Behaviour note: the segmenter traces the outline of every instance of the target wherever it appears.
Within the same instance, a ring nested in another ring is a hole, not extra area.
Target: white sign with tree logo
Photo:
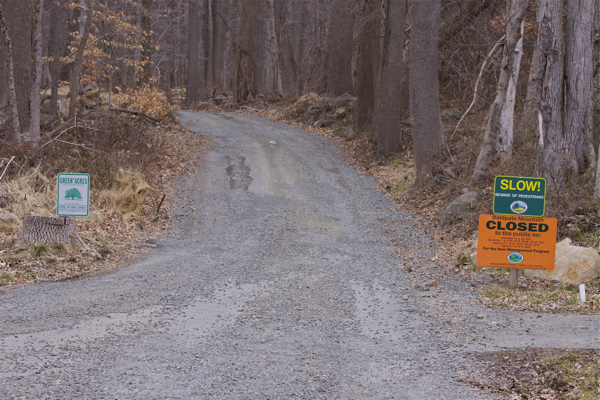
[[[89,174],[59,173],[57,179],[57,215],[62,216],[74,216],[87,217],[89,214],[89,195],[90,179]]]

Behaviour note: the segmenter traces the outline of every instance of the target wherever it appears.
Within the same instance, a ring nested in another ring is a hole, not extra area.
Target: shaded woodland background
[[[331,100],[346,94],[356,98],[351,120],[358,132],[367,136],[381,158],[391,154],[415,157],[418,184],[442,174],[454,178],[458,169],[464,181],[476,186],[504,168],[546,178],[553,192],[584,184],[588,198],[600,196],[600,180],[594,185],[597,174],[598,125],[599,49],[599,5],[597,0],[331,0],[2,0],[0,57],[5,61],[0,67],[0,102],[4,124],[4,158],[24,144],[38,147],[42,128],[48,129],[83,116],[95,121],[96,133],[102,126],[101,120],[113,112],[141,115],[159,120],[178,107],[192,108],[209,99],[240,105],[264,99],[292,102],[310,92]],[[460,161],[455,138],[463,138],[463,147],[476,148],[477,158]]]

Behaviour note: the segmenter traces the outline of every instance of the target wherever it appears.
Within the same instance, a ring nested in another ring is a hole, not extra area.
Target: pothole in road
[[[239,189],[248,190],[249,187],[253,179],[249,175],[251,171],[249,167],[245,165],[245,158],[239,155],[234,161],[227,169],[227,175],[230,176],[230,189]]]

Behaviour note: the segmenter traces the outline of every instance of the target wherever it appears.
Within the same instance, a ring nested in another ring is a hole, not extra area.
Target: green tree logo
[[[77,188],[71,188],[65,192],[65,199],[72,200],[81,200],[82,198],[81,194]]]

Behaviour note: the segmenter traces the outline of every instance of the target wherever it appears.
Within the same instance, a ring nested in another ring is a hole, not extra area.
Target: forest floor
[[[442,244],[435,259],[437,279],[466,279],[480,295],[481,303],[487,307],[539,313],[563,313],[598,314],[600,307],[600,281],[588,283],[588,303],[578,303],[578,287],[520,276],[520,287],[517,291],[508,289],[508,271],[477,268],[474,263],[476,250],[476,217],[481,213],[490,213],[492,192],[491,181],[477,188],[483,199],[470,217],[443,232],[439,227],[439,218],[445,206],[469,186],[467,172],[476,157],[472,144],[472,132],[468,129],[457,130],[449,144],[454,160],[452,177],[433,180],[419,189],[413,188],[414,164],[410,147],[404,148],[401,156],[382,159],[377,158],[374,145],[367,135],[359,133],[355,140],[346,140],[344,132],[352,123],[351,117],[324,128],[315,128],[312,122],[302,122],[290,111],[294,106],[275,99],[264,98],[240,110],[228,105],[215,108],[210,112],[242,112],[254,114],[296,126],[337,142],[346,160],[358,170],[375,178],[380,190],[396,201],[399,209],[416,213],[426,230]],[[157,124],[135,119],[149,139],[149,143],[160,148],[159,154],[151,154],[141,170],[149,188],[136,215],[108,207],[93,209],[90,218],[77,220],[80,235],[93,247],[91,251],[83,252],[65,248],[31,246],[23,249],[14,249],[12,245],[17,235],[17,230],[3,229],[0,253],[0,290],[35,282],[56,281],[107,273],[137,260],[141,252],[156,246],[155,241],[170,229],[172,195],[175,181],[202,166],[203,153],[212,146],[209,141],[172,123]],[[592,350],[558,349],[545,350],[528,349],[496,353],[492,357],[473,354],[489,367],[488,374],[470,377],[468,383],[516,399],[598,398],[600,394],[600,352]],[[27,176],[26,182],[17,185],[15,180],[2,185],[2,207],[7,209],[12,197],[24,202],[36,194],[35,188],[50,180],[38,170]],[[579,244],[589,244],[594,235],[581,227]],[[22,213],[53,214],[46,204],[44,209],[31,207]],[[132,185],[138,192],[142,185],[122,177],[121,188]],[[457,121],[445,119],[445,129],[451,133]],[[582,222],[588,226],[596,224],[597,215]],[[137,144],[132,141],[131,151],[144,153]],[[577,232],[572,223],[562,236]],[[407,273],[420,274],[407,267]],[[409,134],[410,126],[407,122],[405,134]],[[578,216],[583,210],[572,210]],[[5,161],[1,169],[9,168]],[[510,174],[510,169],[502,174]]]

